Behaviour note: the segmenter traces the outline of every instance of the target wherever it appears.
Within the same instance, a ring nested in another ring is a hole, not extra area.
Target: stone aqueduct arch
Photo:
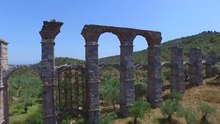
[[[99,74],[98,67],[98,40],[100,35],[106,32],[114,33],[118,38],[121,44],[120,49],[120,110],[121,116],[128,117],[128,108],[133,104],[134,100],[134,63],[132,59],[133,57],[133,41],[137,35],[143,36],[147,41],[149,47],[148,56],[148,77],[149,81],[148,86],[148,100],[151,104],[154,107],[158,106],[161,100],[161,91],[162,93],[161,84],[161,66],[160,53],[161,33],[159,32],[150,31],[134,29],[104,26],[94,25],[85,25],[81,33],[84,38],[86,42],[86,70],[87,80],[86,78],[87,84],[87,97],[86,97],[88,105],[87,104],[88,116],[88,123],[98,123],[99,113],[99,83],[98,72]]]

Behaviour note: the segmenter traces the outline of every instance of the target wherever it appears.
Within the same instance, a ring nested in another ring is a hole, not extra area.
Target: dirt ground
[[[213,114],[209,115],[208,114],[208,119],[211,124],[220,124],[220,81],[216,80],[213,77],[212,79],[208,79],[204,80],[203,85],[195,87],[190,87],[192,88],[187,87],[181,102],[183,105],[192,107],[193,110],[196,111],[198,119],[199,118],[201,118],[201,113],[198,108],[201,104],[202,103],[208,104],[209,105],[215,109],[215,111]],[[150,114],[145,116],[146,117],[141,120],[140,119],[140,124],[161,124],[161,121],[164,117],[161,113],[158,107],[157,109],[153,109]],[[130,116],[129,118],[121,119],[117,119],[115,120],[115,124],[132,124],[132,119]],[[177,122],[177,124],[186,124],[186,123],[185,119],[181,118],[176,118]],[[163,98],[166,99],[166,98],[169,93],[169,89],[165,89],[167,90],[163,91]]]

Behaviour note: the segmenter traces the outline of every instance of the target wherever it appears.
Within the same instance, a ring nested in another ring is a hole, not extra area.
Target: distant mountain
[[[220,33],[215,31],[204,31],[204,32],[194,35],[180,38],[168,41],[161,44],[161,60],[164,61],[169,61],[170,59],[170,48],[177,45],[182,48],[183,48],[184,54],[184,59],[187,60],[188,58],[188,53],[190,48],[194,48],[197,47],[201,48],[203,56],[205,57],[208,55],[216,55],[220,60]],[[135,52],[134,53],[134,62],[140,63],[144,63],[147,62],[147,49],[144,50]],[[109,56],[111,57],[101,58],[99,61],[99,63],[103,64],[104,63],[119,63],[119,56]]]

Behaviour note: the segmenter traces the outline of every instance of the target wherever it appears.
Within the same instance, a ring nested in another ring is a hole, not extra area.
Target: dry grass
[[[192,107],[192,109],[198,113],[197,117],[201,118],[201,113],[198,109],[201,103],[205,103],[209,105],[215,109],[215,113],[212,113],[214,114],[208,116],[208,120],[213,124],[220,124],[220,82],[216,82],[213,77],[212,79],[204,80],[204,84],[200,86],[187,89],[185,93],[181,102],[184,106],[185,105]],[[146,115],[144,119],[140,120],[140,124],[160,124],[164,117],[165,118],[161,113],[159,108],[155,109],[153,109],[149,115],[149,116]],[[131,117],[127,118],[121,119],[116,119],[115,122],[115,124],[132,124],[132,122],[133,122]],[[173,118],[177,121],[176,124],[186,124],[186,123],[185,119],[181,118]],[[169,94],[169,90],[168,89],[163,92],[163,98],[166,99]],[[215,84],[213,85],[210,84]]]

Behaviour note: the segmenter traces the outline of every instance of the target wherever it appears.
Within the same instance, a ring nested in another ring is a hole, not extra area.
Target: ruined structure
[[[202,66],[202,58],[201,49],[199,48],[191,48],[189,52],[189,60],[190,58],[189,65],[189,84],[192,85],[197,85],[195,86],[201,85],[203,81]]]
[[[4,72],[8,69],[8,65],[7,61],[8,63],[7,54],[8,56],[7,51],[7,45],[8,43],[0,39],[0,122],[1,124],[4,123],[5,118],[7,121],[7,117],[4,116],[5,111],[6,113],[6,109],[4,109],[4,107],[5,105],[3,101],[4,99],[4,95],[6,92],[6,86],[4,86],[3,81],[3,77],[2,79],[3,72]]]
[[[43,97],[44,117],[44,123],[47,124],[56,124],[57,122],[56,118],[57,120],[55,109],[55,98],[54,94],[55,80],[55,64],[54,47],[55,43],[54,41],[57,35],[59,34],[60,30],[60,29],[63,24],[62,22],[50,22],[44,21],[44,24],[40,32],[40,34],[42,38],[42,51],[41,70],[41,77],[44,85],[43,88],[44,95],[43,93],[44,99]]]
[[[129,113],[128,110],[130,106],[132,106],[135,99],[134,84],[134,73],[135,69],[141,68],[148,72],[147,99],[150,103],[152,107],[156,107],[160,105],[162,92],[161,71],[161,67],[166,66],[171,68],[171,74],[170,78],[171,86],[171,91],[174,90],[184,93],[185,88],[184,81],[183,50],[174,46],[171,50],[171,63],[161,63],[160,56],[161,33],[159,32],[135,29],[105,26],[95,25],[85,25],[81,33],[85,40],[86,56],[85,54],[86,61],[85,66],[71,65],[64,65],[57,67],[53,64],[55,63],[54,54],[55,39],[58,34],[63,23],[52,21],[50,22],[44,21],[40,33],[42,40],[41,44],[42,46],[42,56],[40,66],[30,65],[21,65],[8,67],[7,56],[7,43],[1,40],[0,45],[0,120],[1,124],[8,124],[8,96],[7,81],[12,72],[18,69],[25,68],[29,68],[35,71],[40,77],[43,83],[43,100],[44,124],[54,124],[61,123],[66,116],[74,114],[76,115],[80,115],[85,118],[85,124],[98,124],[100,113],[99,85],[100,67],[98,64],[98,40],[101,34],[108,32],[115,34],[118,38],[120,42],[120,65],[112,65],[120,71],[120,113],[122,117],[127,117]],[[198,85],[202,83],[202,64],[201,49],[195,48],[190,50],[190,84]],[[146,40],[148,45],[148,64],[143,65],[135,64],[133,61],[133,41],[137,35],[143,36]],[[55,86],[58,88],[57,92],[55,94]],[[55,85],[55,78],[59,79]],[[56,94],[57,100],[54,98]],[[60,97],[64,95],[64,99]],[[67,79],[68,81],[64,86]],[[83,101],[81,103],[77,101]],[[82,96],[81,98],[77,96]]]
[[[205,77],[208,78],[217,76],[219,72],[219,69],[215,66],[218,61],[216,56],[214,55],[209,55],[209,56],[205,58],[205,62],[203,63],[205,67]]]
[[[41,31],[40,30],[40,34],[42,38],[42,59],[40,68],[36,68],[36,66],[30,65],[21,65],[10,67],[8,67],[7,58],[7,43],[3,41],[0,42],[0,58],[1,71],[0,69],[1,81],[0,79],[1,88],[0,92],[2,95],[3,92],[3,100],[1,95],[0,100],[1,98],[1,106],[3,103],[3,119],[2,116],[2,108],[0,109],[1,111],[1,124],[7,124],[9,123],[8,116],[9,118],[8,112],[9,108],[8,107],[8,87],[7,81],[10,74],[16,70],[23,68],[29,68],[33,70],[37,73],[38,73],[41,78],[43,82],[43,93],[44,119],[44,123],[47,124],[56,124],[57,122],[57,118],[55,108],[55,103],[54,88],[55,84],[54,80],[55,76],[54,53],[54,49],[55,41],[54,43],[55,38],[58,34],[63,23],[59,22],[50,22],[44,21],[44,24]]]
[[[179,92],[184,93],[185,90],[184,73],[183,56],[183,51],[182,49],[177,47],[173,47],[172,49],[171,47],[171,66],[170,64],[171,70],[170,81],[171,87],[171,91],[174,90]]]
[[[98,123],[99,113],[99,92],[98,65],[98,39],[100,35],[106,32],[112,33],[116,35],[120,41],[121,46],[120,47],[120,106],[120,111],[121,115],[125,117],[128,116],[128,108],[133,104],[134,100],[134,64],[132,59],[133,57],[133,41],[136,36],[139,35],[143,36],[147,41],[149,47],[148,60],[148,76],[149,80],[148,87],[148,100],[154,108],[160,103],[161,97],[161,76],[160,72],[161,70],[160,57],[160,53],[161,33],[157,32],[141,30],[125,28],[114,27],[94,25],[85,25],[82,31],[82,34],[86,42],[86,71],[87,79],[86,77],[87,87],[87,92],[86,97],[88,105],[87,104],[88,118],[87,123]]]

